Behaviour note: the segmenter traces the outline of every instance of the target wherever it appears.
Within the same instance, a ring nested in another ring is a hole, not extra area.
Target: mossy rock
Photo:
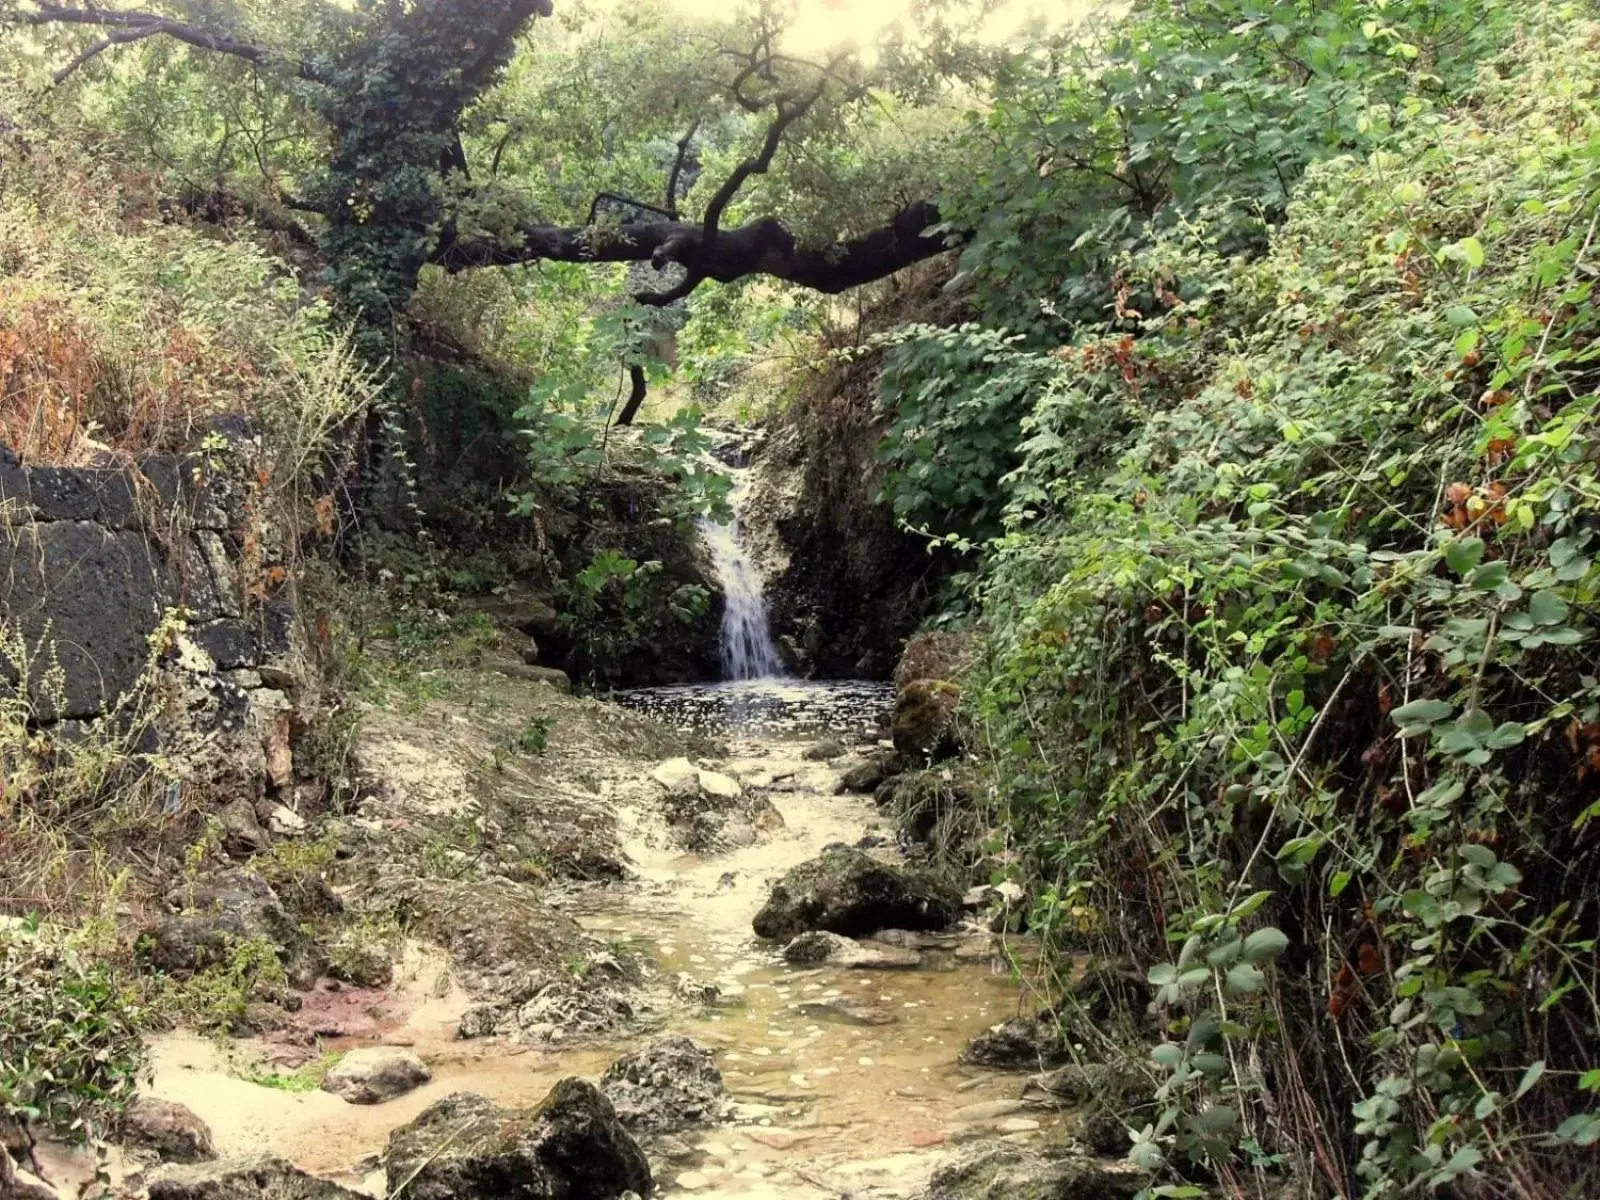
[[[891,735],[895,748],[902,754],[916,759],[929,760],[953,753],[956,748],[953,726],[955,713],[960,697],[960,688],[949,680],[923,679],[910,682],[898,692],[891,721]]]

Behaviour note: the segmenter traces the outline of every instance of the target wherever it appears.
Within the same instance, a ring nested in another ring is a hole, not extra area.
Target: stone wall
[[[201,456],[150,455],[131,465],[82,468],[20,465],[13,453],[0,446],[0,694],[26,695],[32,724],[78,726],[109,715],[149,721],[151,738],[164,752],[205,746],[204,770],[287,789],[293,784],[289,741],[302,673],[285,573],[261,571],[259,521],[238,468],[226,473]]]

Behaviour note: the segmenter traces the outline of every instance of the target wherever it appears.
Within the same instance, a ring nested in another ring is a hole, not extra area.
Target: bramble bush
[[[1582,1196],[1600,1184],[1600,973],[1596,967],[1596,822],[1600,807],[1600,663],[1596,659],[1600,321],[1591,292],[1600,261],[1599,29],[1558,6],[1530,6],[1516,41],[1451,98],[1426,85],[1351,114],[1362,148],[1309,166],[1259,257],[1235,253],[1240,213],[1214,205],[1191,212],[1113,264],[1141,305],[1019,365],[1036,382],[1002,537],[991,543],[977,595],[988,643],[965,704],[990,760],[994,862],[1034,886],[1034,924],[1062,952],[1082,944],[1142,964],[1161,1019],[1159,1043],[1139,1053],[1160,1115],[1135,1134],[1133,1157],[1158,1172],[1152,1195],[1178,1196],[1209,1183],[1232,1195],[1265,1195],[1287,1169],[1307,1195]]]

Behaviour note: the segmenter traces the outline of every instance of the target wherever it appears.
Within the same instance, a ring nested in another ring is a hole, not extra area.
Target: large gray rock
[[[164,1162],[196,1163],[216,1159],[216,1153],[209,1127],[192,1111],[182,1104],[147,1096],[137,1096],[127,1107],[121,1116],[121,1132],[124,1145],[151,1153]]]
[[[349,1052],[325,1074],[321,1088],[353,1104],[378,1104],[396,1098],[431,1080],[431,1070],[414,1054],[401,1048],[377,1046],[356,1049]]]
[[[571,1078],[559,1082],[536,1109],[502,1109],[480,1096],[460,1092],[435,1103],[413,1121],[391,1133],[385,1163],[389,1194],[394,1195],[403,1187],[408,1200],[614,1200],[630,1191],[647,1198],[654,1187],[645,1153],[622,1126],[609,1100],[591,1083]]]
[[[663,1133],[714,1123],[721,1118],[728,1100],[722,1077],[710,1053],[685,1036],[668,1036],[620,1058],[604,1074],[600,1086],[625,1127],[635,1133]]]
[[[819,929],[850,936],[864,936],[886,928],[922,930],[947,928],[960,917],[962,890],[932,873],[891,867],[852,847],[834,843],[818,857],[792,869],[773,888],[768,900],[752,924],[757,935],[787,941],[806,931]]]
[[[55,1189],[30,1173],[19,1169],[9,1155],[0,1154],[0,1200],[64,1200]]]
[[[28,662],[13,662],[0,655],[0,690],[23,680],[37,720],[81,719],[104,714],[142,675],[150,654],[149,638],[170,608],[184,607],[192,624],[191,642],[206,642],[234,667],[260,658],[254,634],[243,625],[225,620],[222,591],[205,552],[231,524],[219,503],[222,481],[213,477],[203,460],[151,455],[134,468],[22,467],[9,452],[0,464],[0,509],[5,510],[6,536],[0,539],[0,606],[29,645]],[[42,639],[45,653],[33,652]]]
[[[273,1155],[258,1158],[228,1161],[197,1166],[169,1167],[149,1181],[147,1194],[150,1200],[371,1200],[362,1194],[310,1174]]]

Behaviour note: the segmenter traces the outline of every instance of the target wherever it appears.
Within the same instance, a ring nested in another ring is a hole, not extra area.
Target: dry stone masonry
[[[118,713],[133,720],[158,700],[164,717],[150,735],[164,751],[175,738],[198,737],[220,742],[231,772],[286,788],[293,782],[289,740],[299,680],[286,573],[262,567],[260,523],[240,465],[224,469],[206,456],[148,455],[131,464],[100,467],[26,466],[0,446],[0,693],[26,696],[31,722],[70,731],[96,718]]]

